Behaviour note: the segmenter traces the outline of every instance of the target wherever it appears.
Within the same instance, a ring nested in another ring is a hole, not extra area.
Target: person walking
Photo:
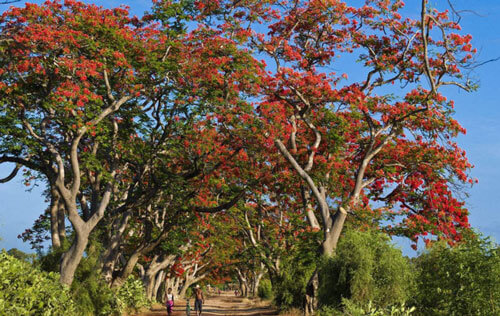
[[[196,285],[194,292],[195,304],[195,308],[196,314],[197,316],[201,316],[202,310],[202,306],[204,303],[204,298],[203,293],[199,285]]]
[[[172,308],[174,305],[174,296],[172,292],[172,288],[168,288],[168,290],[166,296],[166,304],[167,312],[168,316],[171,316],[172,312]]]

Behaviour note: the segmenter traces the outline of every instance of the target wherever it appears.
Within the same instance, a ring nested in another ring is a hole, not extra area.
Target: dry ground
[[[203,306],[203,311],[202,316],[226,316],[230,315],[239,316],[277,315],[277,312],[271,307],[270,302],[264,301],[257,299],[251,299],[236,297],[231,293],[226,292],[221,294],[220,296],[211,296],[207,297]],[[156,305],[149,311],[134,315],[137,316],[163,316],[167,315],[166,308],[160,305]],[[186,316],[186,300],[176,300],[172,316]],[[191,311],[191,316],[196,316],[194,309],[194,300],[190,299]]]

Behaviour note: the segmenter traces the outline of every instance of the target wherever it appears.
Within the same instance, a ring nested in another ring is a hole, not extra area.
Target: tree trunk
[[[203,274],[199,275],[198,274],[206,265],[206,264],[199,266],[199,264],[195,262],[194,266],[190,266],[190,268],[186,270],[185,276],[184,278],[184,282],[179,294],[180,297],[185,297],[187,290],[191,285],[196,283],[204,279],[208,274],[208,272],[204,272]],[[193,271],[190,274],[189,271]]]
[[[185,297],[187,290],[191,285],[196,283],[206,278],[207,274],[208,273],[205,273],[197,277],[193,278],[186,279],[181,290],[179,294],[179,297],[185,298]]]
[[[166,293],[168,289],[168,288],[172,288],[172,293],[173,293],[179,297],[182,297],[179,292],[180,281],[181,281],[179,277],[172,277],[171,275],[167,275],[167,280],[166,278],[165,283],[164,292]]]
[[[324,240],[321,247],[321,255],[324,257],[331,257],[335,255],[335,250],[347,216],[347,212],[344,208],[340,207],[334,215],[324,234]],[[317,308],[318,303],[317,300],[320,276],[321,275],[317,267],[307,284],[306,291],[305,304],[304,311],[306,315],[313,315]]]
[[[306,288],[306,293],[304,311],[305,315],[313,315],[317,308],[317,297],[319,285],[319,273],[317,268],[309,280],[307,285]]]
[[[254,275],[253,275],[251,295],[255,298],[258,294],[258,290],[260,282],[265,273],[265,265],[262,263],[261,262],[259,271],[257,272],[253,272]]]
[[[247,297],[248,295],[248,281],[246,277],[241,270],[237,268],[236,270],[238,274],[238,279],[240,287],[240,292],[242,297]]]
[[[156,301],[160,301],[159,296],[159,291],[161,288],[161,284],[164,282],[165,272],[164,270],[161,270],[157,275],[155,282],[154,288],[153,290],[153,294],[152,298],[156,300]]]
[[[58,226],[57,224],[58,232],[59,239],[62,245],[66,238],[66,232],[65,211],[64,204],[60,199],[58,205],[58,209],[57,214]]]
[[[62,244],[61,243],[60,235],[59,231],[59,227],[58,227],[60,222],[58,216],[59,218],[59,194],[56,189],[52,188],[51,191],[51,197],[50,214],[51,230],[51,234],[52,248],[55,249],[60,248]]]
[[[179,293],[179,297],[184,298],[186,294],[187,290],[194,282],[191,282],[191,280],[187,278],[185,278],[183,283],[180,289]]]
[[[179,290],[181,279],[182,278],[176,277],[175,276],[174,281],[172,288],[172,292],[175,293],[177,293],[179,297],[184,297],[180,295],[179,294]]]
[[[155,256],[146,270],[142,279],[146,290],[146,294],[148,299],[152,299],[156,291],[155,287],[158,282],[158,277],[160,272],[164,272],[162,270],[173,264],[175,260],[176,256],[175,255],[171,255],[166,257],[161,261],[159,261],[158,256]],[[163,273],[162,276],[163,279]]]
[[[343,229],[344,223],[347,216],[347,212],[344,208],[340,207],[333,217],[331,223],[325,232],[324,236],[324,240],[322,244],[322,255],[329,257],[333,256],[338,243],[339,238]]]
[[[83,227],[77,227],[73,224],[75,231],[75,239],[69,250],[63,254],[61,262],[60,273],[60,282],[65,285],[70,286],[73,281],[75,272],[82,258],[88,243],[88,238],[91,231]]]
[[[127,261],[123,269],[121,270],[116,278],[114,278],[110,286],[114,288],[121,286],[132,272],[139,259],[141,255],[145,255],[152,251],[167,237],[167,233],[164,231],[160,236],[153,241],[145,242],[141,244],[138,248],[136,248],[134,252]],[[149,233],[151,231],[146,231]]]
[[[150,274],[146,275],[143,281],[144,286],[145,288],[146,296],[148,299],[152,299],[154,288],[156,281],[156,275],[148,275]]]
[[[111,287],[113,288],[117,288],[121,287],[131,273],[132,273],[135,266],[140,257],[141,253],[140,251],[135,251],[127,261],[124,268],[122,269],[117,277],[112,280]]]
[[[129,219],[131,216],[131,211],[126,211],[121,218],[115,219],[112,225],[112,232],[115,232],[111,237],[109,242],[104,252],[101,257],[101,266],[102,274],[107,283],[110,284],[113,280],[113,274],[115,266],[118,261],[120,254],[120,248],[122,243],[123,235],[127,227]]]

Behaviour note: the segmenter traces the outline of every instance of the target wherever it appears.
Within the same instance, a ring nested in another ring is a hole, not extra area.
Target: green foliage
[[[2,251],[0,254],[0,315],[42,315],[46,316],[59,315],[76,315],[76,309],[75,305],[68,290],[59,283],[59,275],[56,273],[48,273],[36,269],[28,263],[15,258]]]
[[[302,308],[305,295],[306,286],[316,267],[315,260],[312,252],[299,252],[283,260],[282,262],[280,274],[277,278],[274,294],[274,302],[282,310],[287,310],[291,308]]]
[[[32,254],[28,254],[16,248],[11,248],[11,249],[7,251],[7,254],[19,260],[30,263],[33,263],[36,257],[36,255]]]
[[[188,20],[192,19],[191,17],[194,13],[194,0],[180,0],[175,2],[169,1],[168,5],[161,1],[154,3],[152,14],[147,16],[148,18],[155,19],[161,21],[165,25],[169,26],[166,30],[170,36],[174,36],[186,32],[187,27],[186,25]]]
[[[271,282],[267,279],[263,279],[260,283],[258,289],[258,296],[262,299],[271,299],[273,295],[272,286]]]
[[[193,295],[193,291],[192,287],[189,287],[186,291],[185,297],[187,298],[191,298]]]
[[[87,257],[83,258],[76,272],[74,281],[71,287],[75,302],[77,303],[78,315],[117,315],[149,305],[142,283],[131,275],[119,289],[111,289],[107,283],[102,279],[99,268],[98,257],[102,250],[100,244],[92,239],[87,251]]]
[[[146,307],[150,305],[150,303],[147,299],[143,284],[142,282],[131,275],[127,279],[125,283],[119,288],[116,294],[116,298],[118,302],[119,310],[123,312],[124,311],[137,310],[142,307]]]
[[[333,308],[333,307],[324,306],[319,310],[319,315],[324,316],[392,316],[409,316],[414,315],[416,308],[414,307],[407,307],[404,303],[388,306],[384,308],[375,307],[371,301],[364,305],[360,305],[352,301],[353,300],[343,299],[342,302],[342,311]]]
[[[98,274],[89,271],[88,275],[82,281],[81,277],[75,279],[71,287],[73,295],[78,307],[78,315],[86,316],[99,315],[117,315],[119,312],[119,304],[115,294],[106,283],[102,280]],[[81,266],[85,266],[84,262]]]
[[[63,254],[70,246],[69,240],[64,239],[62,247],[55,249],[52,248],[44,254],[41,254],[37,261],[37,265],[39,266],[41,270],[49,272],[59,272],[60,268],[60,264],[61,258]]]
[[[115,293],[102,278],[98,266],[98,259],[101,248],[100,244],[93,239],[89,244],[87,251],[87,256],[83,258],[75,274],[75,278],[71,288],[74,299],[77,305],[79,315],[120,315],[119,303]]]
[[[370,303],[375,307],[380,308],[405,302],[408,298],[412,283],[412,276],[408,260],[402,255],[401,251],[393,246],[387,236],[376,232],[362,232],[348,229],[340,241],[335,256],[323,262],[320,272],[319,304],[338,308],[342,305],[343,299],[348,299],[363,307]]]
[[[418,257],[415,262],[418,273],[417,282],[418,290],[414,299],[420,315],[431,316],[445,315],[450,316],[457,315],[500,315],[500,255],[498,246],[485,239],[474,238],[461,245],[451,248],[442,243],[437,243],[427,252]]]

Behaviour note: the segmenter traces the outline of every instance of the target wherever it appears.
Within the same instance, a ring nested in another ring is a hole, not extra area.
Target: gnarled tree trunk
[[[160,293],[161,286],[164,281],[165,275],[165,270],[161,270],[157,275],[154,286],[152,298],[156,300],[157,301],[161,301],[161,298],[159,297]]]
[[[257,271],[253,271],[251,293],[252,296],[254,297],[258,295],[258,288],[261,280],[265,273],[265,266],[261,261],[259,270]]]
[[[88,244],[88,239],[90,231],[82,222],[82,226],[78,226],[73,225],[75,232],[75,238],[71,246],[68,251],[63,254],[61,262],[60,273],[60,279],[61,283],[69,286],[72,284],[76,270],[83,256],[85,250]]]
[[[240,296],[245,297],[249,296],[248,295],[248,280],[244,273],[238,268],[236,268],[238,278],[240,289]]]
[[[152,299],[156,292],[159,286],[158,281],[163,281],[163,272],[162,270],[172,265],[175,261],[177,255],[168,255],[163,260],[159,259],[159,256],[155,256],[149,265],[142,278],[146,290],[146,294],[148,299]],[[158,280],[158,278],[161,274],[161,278],[162,279]]]
[[[101,266],[102,274],[107,283],[111,284],[113,277],[113,273],[115,269],[115,266],[119,259],[120,255],[120,250],[125,231],[132,213],[131,211],[126,211],[121,217],[117,218],[113,221],[112,228],[112,232],[115,232],[111,237],[109,242],[105,250],[101,256]]]

